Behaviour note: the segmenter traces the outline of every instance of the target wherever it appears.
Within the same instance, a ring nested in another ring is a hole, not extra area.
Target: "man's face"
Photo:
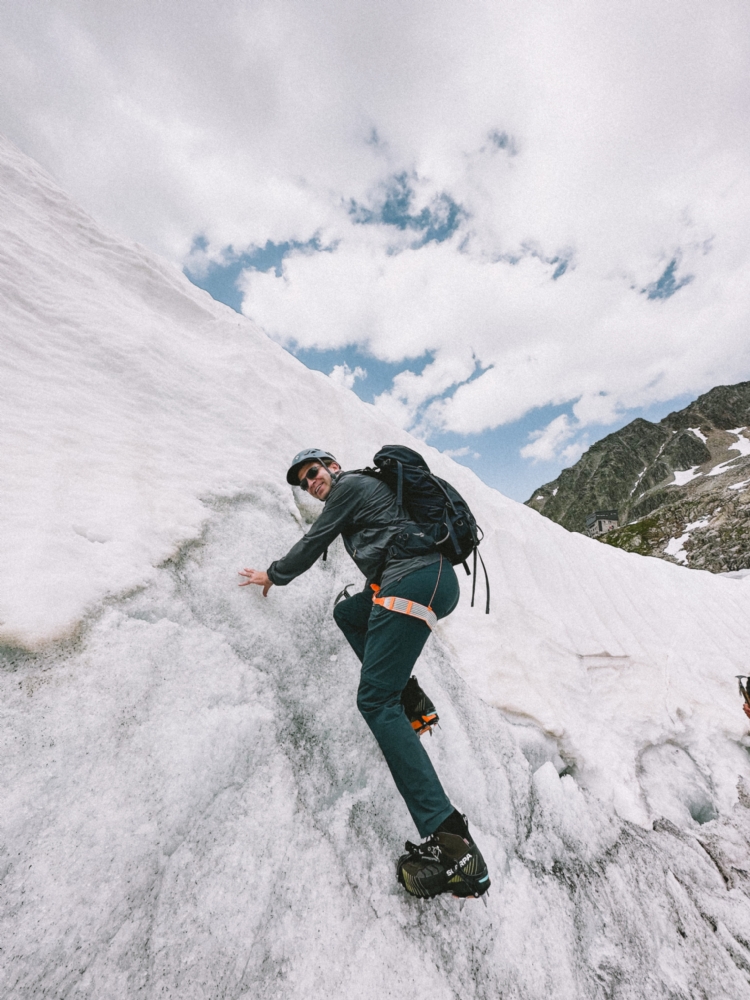
[[[331,489],[332,483],[331,474],[340,471],[338,463],[330,462],[328,469],[321,460],[308,462],[300,468],[298,475],[300,483],[306,483],[309,494],[319,500],[325,501]],[[314,478],[309,477],[315,472]]]

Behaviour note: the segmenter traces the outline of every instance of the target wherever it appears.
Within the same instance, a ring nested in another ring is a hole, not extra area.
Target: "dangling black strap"
[[[322,556],[322,561],[326,563],[327,559],[328,549],[326,548],[323,553]]]
[[[465,559],[462,563],[463,566],[467,575],[471,575],[471,572]]]
[[[474,607],[477,574],[477,557],[479,558],[484,572],[486,588],[486,604],[485,613],[489,615],[490,607],[490,587],[489,580],[485,565],[481,556],[478,552],[478,548],[475,547],[473,553],[473,573],[472,592],[471,607]]]
[[[403,485],[403,467],[401,462],[397,462],[397,503],[399,508],[402,508]]]
[[[490,609],[490,587],[489,580],[485,565],[481,556],[479,553],[479,558],[484,572],[486,587],[486,606],[485,613],[489,615]],[[478,550],[475,549],[475,554],[478,554]]]

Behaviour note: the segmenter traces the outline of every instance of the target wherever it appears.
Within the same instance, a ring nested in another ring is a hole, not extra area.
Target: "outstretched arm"
[[[239,574],[246,579],[238,585],[256,584],[263,587],[264,597],[272,585],[283,586],[307,570],[349,524],[354,513],[361,504],[361,495],[355,480],[361,477],[349,476],[337,481],[326,502],[323,511],[312,527],[290,550],[282,559],[272,562],[265,572],[246,568]]]
[[[271,582],[278,586],[284,586],[309,569],[341,532],[347,529],[354,513],[361,504],[361,494],[355,481],[361,477],[347,476],[337,481],[328,498],[321,514],[310,529],[289,551],[285,556],[269,565],[267,574]]]
[[[239,572],[239,575],[246,578],[239,586],[246,586],[250,584],[255,584],[263,587],[262,596],[266,597],[268,592],[273,584],[265,571],[258,571],[248,568],[246,568]]]

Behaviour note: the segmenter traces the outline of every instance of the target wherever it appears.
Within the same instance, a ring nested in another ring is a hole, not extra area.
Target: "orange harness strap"
[[[438,620],[432,608],[402,597],[392,596],[382,597],[378,596],[379,588],[376,584],[370,584],[374,592],[373,603],[389,610],[418,618],[425,622],[431,630],[435,628]]]

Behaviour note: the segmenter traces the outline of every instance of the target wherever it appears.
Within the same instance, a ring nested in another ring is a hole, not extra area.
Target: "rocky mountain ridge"
[[[713,572],[732,572],[750,567],[750,381],[728,386],[718,386],[656,424],[640,418],[593,444],[575,465],[562,471],[558,478],[536,490],[526,504],[572,531],[584,532],[586,516],[596,510],[617,509],[621,526],[600,538],[606,544]]]

